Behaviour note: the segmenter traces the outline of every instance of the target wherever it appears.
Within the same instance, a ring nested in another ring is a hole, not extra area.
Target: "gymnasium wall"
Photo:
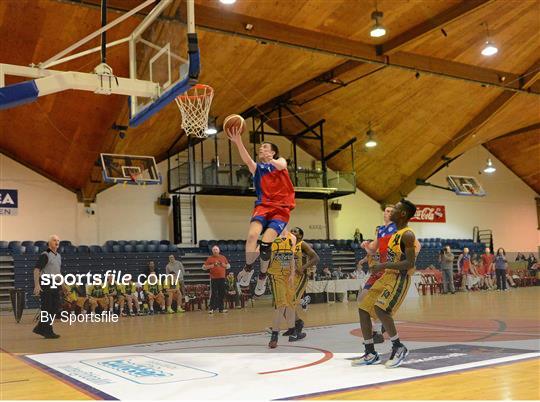
[[[160,206],[157,203],[158,196],[167,191],[167,185],[165,182],[160,185],[139,186],[129,185],[116,185],[98,194],[96,199],[97,207],[97,235],[100,244],[113,239],[133,240],[172,239],[172,207]],[[158,168],[165,180],[167,176],[167,160],[158,164]]]
[[[483,147],[479,146],[466,153],[429,179],[430,183],[447,187],[446,176],[453,175],[475,176],[480,182],[487,194],[485,197],[465,197],[431,187],[418,187],[412,191],[409,197],[413,202],[420,204],[444,205],[446,207],[447,223],[411,223],[418,237],[445,238],[471,238],[473,227],[477,226],[481,229],[492,229],[496,247],[502,247],[509,251],[527,251],[536,252],[540,243],[535,198],[539,196],[534,191]],[[498,170],[492,174],[479,173],[485,166],[489,156]]]
[[[57,184],[36,173],[2,154],[0,154],[0,189],[18,189],[18,213],[14,216],[0,215],[0,239],[5,240],[32,240],[47,239],[50,234],[57,233],[63,238],[73,239],[78,238],[77,225],[80,215],[77,205],[76,195]]]
[[[83,204],[78,202],[74,193],[29,169],[0,153],[0,189],[18,189],[19,207],[17,216],[0,216],[0,239],[5,240],[46,240],[50,234],[58,234],[60,238],[70,240],[76,244],[102,244],[109,239],[169,239],[171,226],[169,216],[171,208],[157,206],[156,201],[159,195],[166,190],[166,185],[156,186],[114,186],[98,194],[97,203],[90,206],[95,214],[89,214]],[[166,173],[167,163],[163,162],[158,166],[162,172]]]
[[[199,239],[240,239],[245,238],[255,199],[255,197],[201,196],[197,196],[197,231]],[[355,194],[339,198],[342,207],[342,211],[329,211],[330,238],[340,238],[349,239],[353,237],[356,227],[367,237],[372,237],[375,226],[382,223],[382,214],[377,203],[358,190]],[[296,199],[296,208],[292,212],[290,221],[291,225],[303,227],[306,238],[316,239],[326,238],[326,226],[324,216],[323,200],[312,200]]]

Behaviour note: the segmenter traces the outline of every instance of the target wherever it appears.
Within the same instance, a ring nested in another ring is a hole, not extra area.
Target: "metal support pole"
[[[101,63],[106,63],[106,46],[107,40],[106,31],[101,32]],[[107,25],[107,0],[102,0],[101,3],[101,26],[102,28]]]
[[[296,139],[293,139],[293,148],[294,168],[294,175],[295,181],[294,185],[297,186],[298,186],[298,173],[297,154],[297,143]]]
[[[229,163],[229,177],[230,183],[229,183],[232,187],[233,183],[233,171],[232,154],[232,150],[231,141],[227,141],[228,145]]]
[[[214,135],[214,141],[215,161],[215,181],[216,185],[219,185],[219,164],[220,166],[218,151],[217,135],[218,134]]]
[[[197,236],[197,228],[196,207],[196,195],[192,195],[192,222],[191,221],[192,227],[192,241],[193,245],[198,243]]]
[[[319,128],[320,139],[321,157],[323,176],[323,187],[328,187],[327,172],[327,170],[325,158],[324,145],[323,129],[323,125],[322,122]]]
[[[330,240],[329,218],[328,205],[328,199],[326,198],[323,199],[324,211],[325,222],[326,234],[326,240]]]

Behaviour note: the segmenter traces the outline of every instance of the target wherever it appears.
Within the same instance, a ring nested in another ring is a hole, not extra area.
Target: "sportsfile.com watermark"
[[[49,287],[52,289],[60,288],[64,286],[96,286],[104,288],[113,285],[128,285],[133,279],[132,274],[122,274],[121,271],[109,270],[102,274],[88,272],[84,274],[68,274],[64,275],[60,274],[41,274],[40,281],[41,285]],[[180,280],[179,272],[176,276],[173,274],[149,274],[151,275],[142,274],[138,275],[136,282],[140,284],[146,283],[150,285],[162,285],[165,283],[173,283],[177,286]],[[109,282],[109,277],[112,280]]]
[[[46,311],[40,311],[40,321],[53,324],[58,321],[71,325],[76,323],[91,322],[101,323],[118,322],[120,316],[113,311],[116,304],[121,309],[127,297],[124,293],[126,288],[135,285],[135,291],[130,291],[131,303],[137,303],[136,311],[140,309],[137,304],[148,302],[147,297],[142,289],[146,285],[151,287],[159,293],[166,294],[166,289],[178,289],[181,282],[181,273],[173,274],[140,274],[135,278],[129,273],[123,274],[119,271],[113,270],[108,270],[103,274],[90,272],[83,274],[53,274],[43,273],[40,278],[40,286],[52,289],[65,289],[69,293],[75,292],[76,299],[85,298],[80,308],[82,312],[77,314],[73,311],[63,311],[58,314],[52,314]],[[103,309],[100,314],[93,312],[87,314],[84,306],[93,304],[95,309],[98,305]],[[82,296],[75,287],[79,288],[85,286],[85,292]],[[107,300],[104,306],[95,300]],[[99,293],[94,293],[97,288]],[[87,294],[88,289],[91,293]]]

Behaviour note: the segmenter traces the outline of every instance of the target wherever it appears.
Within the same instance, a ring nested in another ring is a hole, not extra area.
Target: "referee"
[[[34,295],[40,297],[40,307],[42,312],[48,312],[46,319],[40,313],[37,326],[33,329],[33,332],[48,339],[60,338],[60,335],[54,333],[51,319],[58,314],[60,305],[60,288],[51,288],[50,285],[42,285],[40,279],[42,274],[56,275],[61,275],[61,257],[58,251],[60,240],[57,235],[51,235],[48,244],[48,249],[41,254],[34,271]]]

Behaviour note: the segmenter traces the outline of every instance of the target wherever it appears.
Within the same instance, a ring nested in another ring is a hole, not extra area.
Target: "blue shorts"
[[[290,210],[284,208],[270,207],[259,205],[255,207],[252,218],[251,217],[251,222],[256,221],[260,222],[262,225],[264,230],[268,228],[271,228],[276,231],[278,235],[283,231],[288,223],[290,216]]]

